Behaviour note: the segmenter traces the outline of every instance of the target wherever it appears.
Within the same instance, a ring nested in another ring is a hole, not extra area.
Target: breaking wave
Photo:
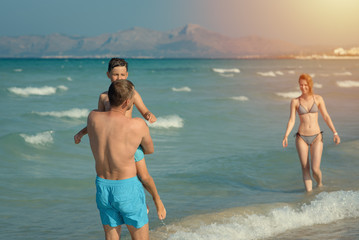
[[[337,81],[337,84],[339,87],[346,88],[359,87],[359,81],[346,80],[344,81]]]
[[[191,92],[191,88],[190,88],[186,86],[184,87],[178,88],[172,87],[172,91],[177,92]]]
[[[219,73],[240,73],[240,69],[236,68],[225,69],[219,68],[212,68],[212,71]]]
[[[286,206],[274,208],[267,213],[258,212],[247,215],[243,213],[230,218],[218,219],[215,223],[205,224],[194,224],[194,226],[172,227],[171,225],[167,227],[167,231],[173,232],[167,235],[166,239],[175,240],[186,240],[192,239],[203,240],[240,239],[251,240],[262,239],[275,236],[284,232],[305,227],[313,226],[319,224],[329,224],[343,219],[359,217],[359,192],[351,191],[340,191],[329,193],[325,192],[318,194],[315,199],[308,204],[303,204],[298,207]],[[201,216],[196,217],[201,219]]]
[[[247,101],[250,99],[248,97],[244,96],[235,96],[233,97],[230,98],[237,101]]]
[[[313,86],[315,88],[321,88],[324,86],[322,84],[318,83],[314,83]]]
[[[352,76],[352,73],[347,71],[348,72],[342,72],[334,73],[335,76]]]
[[[295,91],[297,92],[280,92],[276,93],[276,95],[284,98],[296,98],[300,96],[301,94],[301,92],[299,91]]]
[[[168,115],[170,116],[158,117],[156,122],[152,124],[149,124],[149,127],[154,128],[166,128],[164,129],[173,128],[182,128],[184,125],[184,120],[180,117],[177,115]]]
[[[33,145],[45,145],[49,143],[53,143],[53,139],[52,134],[55,132],[51,131],[47,131],[45,132],[39,133],[35,135],[31,135],[21,134],[20,135],[25,141],[26,142]]]
[[[57,87],[52,87],[46,86],[38,88],[34,87],[28,87],[24,88],[12,87],[8,89],[11,92],[17,95],[23,96],[26,97],[32,95],[37,95],[41,96],[46,95],[50,95],[57,94],[55,93],[59,90],[61,90],[65,91],[69,89],[65,86],[61,85]]]
[[[74,108],[69,110],[63,111],[59,111],[41,112],[32,112],[35,114],[42,116],[47,116],[56,117],[63,118],[61,117],[74,118],[85,118],[89,115],[90,111],[88,109],[84,109]]]
[[[268,71],[270,72],[257,72],[258,75],[266,77],[276,77],[276,73],[272,71]]]

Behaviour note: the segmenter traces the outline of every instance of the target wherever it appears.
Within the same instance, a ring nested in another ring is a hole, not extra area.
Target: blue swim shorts
[[[148,223],[148,219],[145,195],[143,187],[137,176],[132,178],[121,180],[109,180],[101,178],[97,176],[96,179],[96,198],[97,208],[99,209],[101,220],[103,225],[107,225],[114,227],[124,224],[133,226],[136,228],[140,228]]]
[[[134,156],[135,158],[135,162],[137,162],[143,159],[144,157],[143,149],[142,148],[140,144],[138,148],[136,151]]]

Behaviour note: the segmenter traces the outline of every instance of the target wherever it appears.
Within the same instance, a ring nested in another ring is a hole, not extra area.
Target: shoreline
[[[303,195],[302,199],[291,202],[281,202],[265,203],[225,209],[208,213],[202,213],[191,215],[158,227],[152,230],[150,236],[156,239],[207,239],[209,232],[214,239],[236,238],[241,239],[271,239],[277,236],[286,236],[290,239],[297,234],[302,234],[301,229],[305,228],[309,229],[319,227],[321,227],[321,233],[339,222],[350,222],[359,216],[355,213],[357,209],[356,204],[359,195],[359,191],[322,191],[318,189],[311,194]],[[352,226],[353,230],[357,232],[357,227]],[[322,215],[316,215],[320,210]],[[224,230],[228,234],[223,234]],[[327,211],[322,211],[323,209],[327,209]],[[342,202],[343,198],[346,201]]]

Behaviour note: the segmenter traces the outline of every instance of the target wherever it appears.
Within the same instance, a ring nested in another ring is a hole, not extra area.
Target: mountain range
[[[313,50],[309,47],[305,47],[283,41],[268,39],[256,36],[252,36],[237,38],[229,37],[206,29],[196,24],[189,24],[183,27],[165,32],[158,31],[137,27],[115,33],[107,34],[91,37],[69,36],[62,34],[54,34],[43,36],[31,35],[12,37],[4,36],[0,38],[0,57],[4,58],[41,57],[105,57],[120,56],[126,58],[250,58],[291,56],[301,54],[312,54]],[[330,51],[324,48],[319,51]]]

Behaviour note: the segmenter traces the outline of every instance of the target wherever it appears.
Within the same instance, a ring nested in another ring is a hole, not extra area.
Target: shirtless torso
[[[136,176],[136,167],[134,159],[134,155],[139,145],[141,144],[145,151],[150,151],[153,146],[149,131],[145,121],[139,118],[129,118],[122,115],[115,111],[99,112],[101,111],[92,111],[89,116],[88,121],[88,130],[91,148],[93,152],[96,164],[96,171],[98,176],[106,179],[117,180],[129,178]]]

